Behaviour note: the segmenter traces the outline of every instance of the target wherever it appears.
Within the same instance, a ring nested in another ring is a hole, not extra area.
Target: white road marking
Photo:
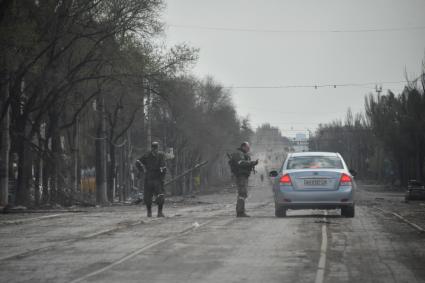
[[[384,213],[392,214],[394,216],[398,218],[411,226],[420,232],[425,232],[425,229],[418,225],[412,222],[411,222],[402,216],[394,212],[389,211],[379,208],[375,208],[378,210]]]
[[[320,252],[320,256],[316,274],[315,283],[323,283],[324,281],[326,264],[327,250],[328,243],[327,234],[327,230],[326,219],[327,211],[325,211],[324,224],[323,222],[322,229],[322,239]]]

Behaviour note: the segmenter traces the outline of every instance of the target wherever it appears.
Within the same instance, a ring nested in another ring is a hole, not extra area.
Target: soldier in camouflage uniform
[[[159,145],[157,142],[153,142],[151,146],[151,150],[144,155],[136,162],[136,166],[140,169],[144,169],[145,173],[144,190],[144,200],[147,210],[147,216],[152,218],[152,199],[155,194],[156,199],[158,206],[158,217],[165,217],[162,211],[163,209],[165,195],[164,184],[164,178],[166,173],[165,160],[165,154],[159,151]]]
[[[241,144],[240,148],[230,156],[230,160],[229,162],[233,173],[235,177],[236,184],[238,192],[236,207],[236,217],[249,217],[245,211],[245,200],[249,194],[247,189],[248,185],[248,179],[251,173],[251,172],[258,163],[258,160],[252,162],[249,155],[250,147],[248,141]]]

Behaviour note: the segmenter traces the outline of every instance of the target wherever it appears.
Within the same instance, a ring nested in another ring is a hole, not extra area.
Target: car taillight
[[[351,186],[352,184],[352,178],[348,175],[344,173],[342,173],[340,180],[340,186]]]
[[[280,184],[285,185],[292,185],[291,179],[289,175],[287,174],[285,175],[283,175],[280,179]]]

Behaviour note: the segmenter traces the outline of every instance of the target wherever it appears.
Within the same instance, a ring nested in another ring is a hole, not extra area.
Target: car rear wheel
[[[355,216],[355,207],[353,204],[352,206],[348,206],[344,207],[341,208],[341,215],[345,217],[351,218]]]
[[[278,217],[286,217],[286,213],[287,209],[284,207],[277,204],[275,204],[275,216]]]

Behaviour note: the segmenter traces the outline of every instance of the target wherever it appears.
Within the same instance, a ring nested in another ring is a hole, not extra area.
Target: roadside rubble
[[[396,214],[406,219],[406,221],[413,223],[421,228],[425,229],[425,201],[421,200],[412,200],[408,202],[405,201],[405,189],[398,187],[390,187],[382,185],[371,185],[361,184],[358,189],[362,190],[362,194],[366,194],[366,197],[362,198],[361,195],[358,203],[387,212]]]
[[[66,215],[78,213],[101,213],[105,212],[114,213],[121,213],[128,210],[135,210],[142,214],[141,210],[144,210],[143,199],[143,193],[133,194],[126,202],[117,202],[104,206],[93,205],[95,206],[74,205],[69,207],[64,207],[58,204],[51,204],[45,205],[35,208],[29,208],[22,206],[0,208],[0,225],[21,224],[30,221],[44,220],[50,217],[58,217],[61,215]],[[170,208],[188,207],[195,206],[209,205],[213,203],[212,200],[221,195],[224,197],[230,192],[224,188],[224,191],[206,194],[193,194],[181,196],[167,196],[165,203],[165,209]]]

